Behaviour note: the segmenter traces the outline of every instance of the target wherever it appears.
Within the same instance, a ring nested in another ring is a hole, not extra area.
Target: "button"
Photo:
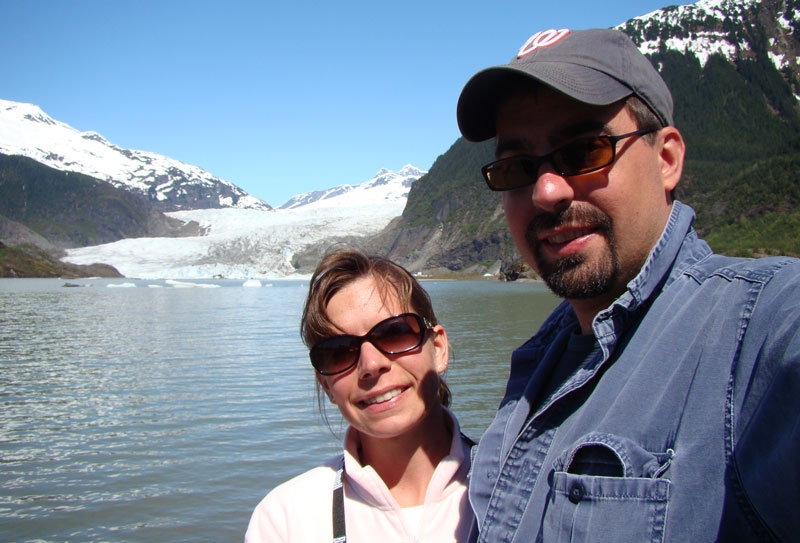
[[[576,504],[582,500],[585,494],[585,489],[582,484],[575,482],[571,487],[568,494],[568,497],[571,502]]]

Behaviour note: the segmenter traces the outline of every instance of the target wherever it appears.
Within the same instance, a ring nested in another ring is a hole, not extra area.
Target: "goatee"
[[[588,299],[608,294],[614,287],[619,276],[620,265],[613,231],[611,218],[597,209],[572,206],[562,212],[540,215],[534,218],[529,225],[526,237],[533,254],[540,276],[555,294],[566,299]],[[575,254],[553,260],[548,259],[543,246],[544,242],[539,240],[539,232],[571,224],[577,224],[591,229],[595,234],[603,236],[606,240],[608,248],[597,259],[590,261],[585,255]]]

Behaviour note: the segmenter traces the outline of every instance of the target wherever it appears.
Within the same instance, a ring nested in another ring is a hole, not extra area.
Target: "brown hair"
[[[633,94],[626,99],[625,104],[626,108],[632,116],[639,129],[651,129],[655,131],[659,130],[664,127],[656,114],[640,99]],[[656,136],[655,132],[651,133],[645,134],[641,137],[651,146],[655,142]],[[669,194],[671,202],[675,200],[677,196],[677,186]]]
[[[364,278],[373,278],[384,301],[395,295],[402,307],[423,317],[433,325],[438,324],[429,295],[412,275],[401,266],[387,259],[369,254],[355,248],[336,249],[325,255],[321,260],[311,278],[309,291],[304,308],[301,323],[301,336],[305,345],[310,348],[319,341],[338,334],[336,328],[327,316],[327,306],[333,296],[352,282]],[[451,398],[451,390],[440,376],[439,399],[445,407],[449,406]]]
[[[638,129],[645,129],[658,130],[664,127],[659,119],[653,111],[640,99],[636,95],[631,95],[625,101],[625,105],[636,123]],[[655,134],[645,134],[642,138],[652,143],[655,139]]]

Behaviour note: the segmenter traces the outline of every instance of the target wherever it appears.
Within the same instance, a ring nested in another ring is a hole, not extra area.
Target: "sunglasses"
[[[321,375],[334,375],[347,371],[356,365],[359,358],[361,347],[364,342],[369,342],[382,353],[388,355],[400,354],[411,351],[419,347],[424,341],[428,330],[434,326],[426,319],[413,313],[405,313],[385,319],[379,322],[366,334],[362,336],[346,335],[335,336],[321,341],[312,346],[309,353],[312,365]]]
[[[615,136],[605,135],[577,139],[543,156],[520,155],[498,160],[482,167],[481,171],[486,182],[490,189],[496,191],[504,191],[516,189],[534,184],[539,176],[539,170],[544,163],[549,162],[558,174],[564,176],[575,176],[590,173],[601,169],[613,163],[616,158],[616,144],[621,140],[635,136],[647,134],[657,130],[650,128]]]

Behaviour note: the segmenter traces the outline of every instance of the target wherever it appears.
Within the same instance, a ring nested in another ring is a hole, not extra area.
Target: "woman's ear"
[[[320,385],[332,404],[337,404],[331,390],[330,386],[325,376],[322,375],[315,371],[317,381]]]
[[[449,345],[445,329],[440,325],[435,325],[432,330],[435,355],[435,365],[437,373],[441,374],[447,369],[449,361]]]

